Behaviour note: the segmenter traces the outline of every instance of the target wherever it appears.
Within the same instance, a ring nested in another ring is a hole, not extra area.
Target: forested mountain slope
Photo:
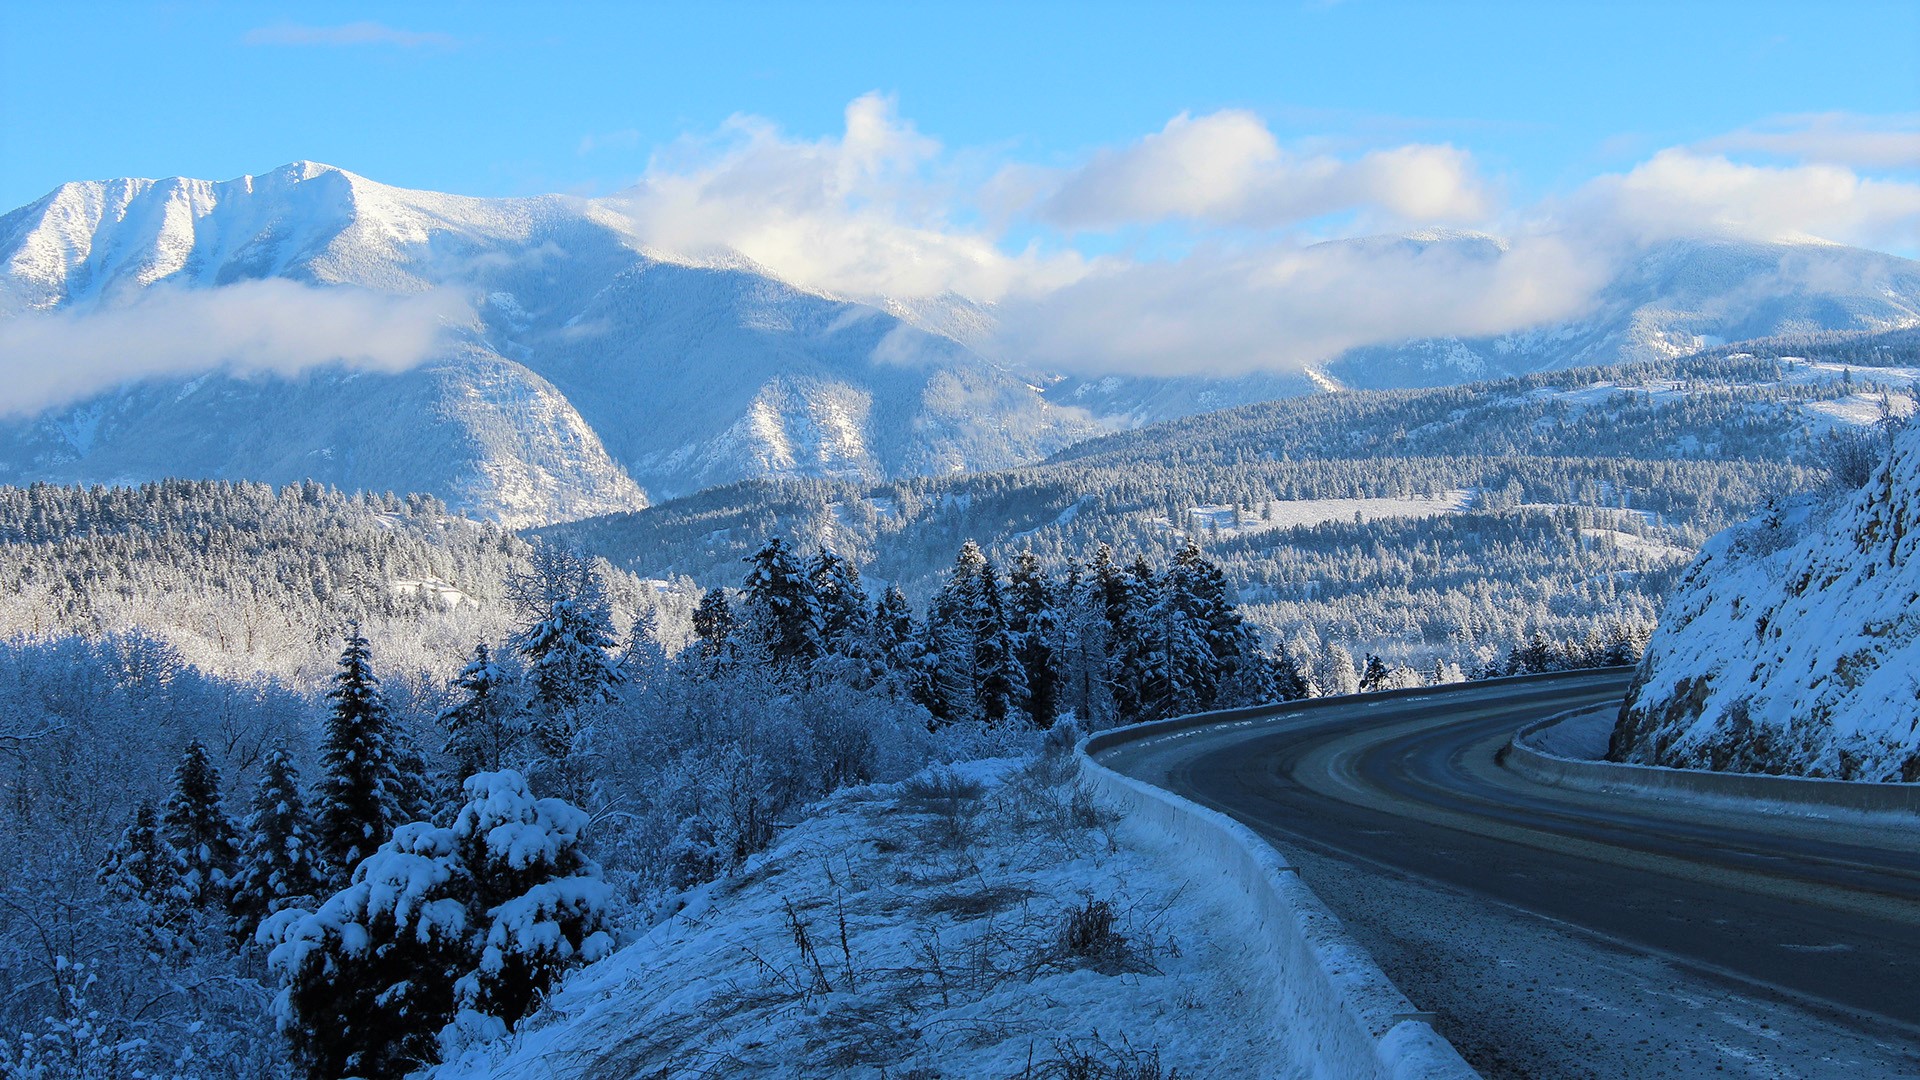
[[[498,640],[515,615],[506,594],[509,579],[528,570],[530,545],[508,531],[452,515],[432,496],[347,495],[311,482],[282,489],[247,483],[168,481],[134,488],[0,487],[0,573],[11,586],[0,595],[0,637],[135,634],[160,640],[202,670],[246,679],[265,672],[302,687],[318,686],[331,674],[331,647],[350,619],[381,640],[383,663],[395,674],[436,673],[459,662],[479,640]],[[624,624],[637,606],[660,607],[662,593],[616,572],[607,583]]]
[[[1920,781],[1920,535],[1920,423],[1889,425],[1861,486],[1777,508],[1715,537],[1688,568],[1669,603],[1621,714],[1611,752],[1619,760],[1683,767],[1886,781]]]
[[[870,573],[920,593],[961,538],[975,537],[1000,560],[1027,548],[1056,565],[1102,541],[1153,552],[1195,535],[1225,567],[1254,618],[1281,635],[1336,638],[1411,659],[1440,654],[1477,662],[1536,632],[1573,635],[1603,612],[1649,622],[1686,559],[1707,537],[1776,495],[1809,487],[1821,477],[1824,441],[1872,422],[1882,392],[1899,401],[1920,360],[1909,335],[1844,346],[1878,361],[1874,368],[1829,362],[1812,341],[1793,359],[1738,354],[1546,374],[1465,387],[1324,395],[1247,406],[1084,442],[1037,466],[990,474],[863,485],[808,482],[750,483],[547,531],[644,575],[687,574],[705,583],[738,581],[741,558],[771,534],[828,544],[869,564]]]

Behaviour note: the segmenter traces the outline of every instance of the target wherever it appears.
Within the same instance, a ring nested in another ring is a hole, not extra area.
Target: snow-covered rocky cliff
[[[1669,601],[1613,734],[1611,756],[1616,760],[1670,766],[1878,781],[1920,781],[1920,423],[1909,422],[1881,446],[1881,460],[1866,485],[1846,496],[1805,500],[1718,535],[1702,550]]]

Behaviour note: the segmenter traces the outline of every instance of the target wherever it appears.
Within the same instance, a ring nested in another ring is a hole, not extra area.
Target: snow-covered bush
[[[403,825],[354,871],[352,883],[312,911],[289,907],[263,922],[258,938],[272,948],[268,963],[287,982],[275,1005],[281,1028],[292,1040],[296,1055],[315,1080],[348,1075],[392,1076],[439,1058],[443,1028],[454,1040],[502,1034],[524,1015],[537,997],[565,967],[601,957],[612,945],[602,926],[608,893],[597,868],[579,849],[585,814],[558,800],[533,798],[520,774],[505,771],[475,775],[464,786],[469,801],[447,829],[420,822]]]

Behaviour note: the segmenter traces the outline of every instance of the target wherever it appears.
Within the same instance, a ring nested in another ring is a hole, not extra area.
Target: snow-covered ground
[[[1892,781],[1920,779],[1920,620],[1913,599],[1920,594],[1920,426],[1907,424],[1865,487],[1828,506],[1804,501],[1718,535],[1706,545],[1668,602],[1615,736],[1630,762],[1745,772],[1783,772],[1850,780]]]
[[[1183,528],[1224,537],[1339,521],[1369,521],[1390,518],[1429,517],[1460,512],[1473,505],[1474,492],[1466,488],[1434,495],[1393,498],[1344,498],[1272,500],[1260,506],[1238,508],[1224,504],[1189,507]],[[1163,527],[1173,527],[1163,517],[1157,521]]]
[[[1296,1077],[1310,1072],[1288,1032],[1272,1026],[1271,972],[1250,963],[1244,898],[1158,838],[1093,805],[1073,781],[1068,757],[1027,764],[1005,760],[971,763],[897,784],[843,792],[732,877],[701,889],[681,912],[606,961],[577,973],[512,1043],[440,1068],[436,1080],[751,1076],[977,1078],[1069,1076]]]

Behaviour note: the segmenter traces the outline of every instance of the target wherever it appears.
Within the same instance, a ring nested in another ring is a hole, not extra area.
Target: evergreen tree
[[[704,593],[693,614],[692,623],[701,658],[719,665],[730,653],[735,626],[733,612],[724,589],[715,586]]]
[[[1115,563],[1111,548],[1102,543],[1097,548],[1089,567],[1090,583],[1098,594],[1105,626],[1106,660],[1106,684],[1115,722],[1124,724],[1142,720],[1147,658],[1141,621],[1145,606],[1138,594],[1138,580]]]
[[[822,547],[808,568],[808,582],[815,600],[820,646],[825,653],[841,656],[854,656],[865,643],[867,628],[867,596],[861,583],[858,568],[850,561]]]
[[[201,908],[224,907],[229,899],[238,850],[234,825],[225,812],[218,770],[208,757],[204,746],[197,739],[189,745],[173,775],[174,787],[163,818],[167,840],[178,853],[183,866],[178,885],[189,903]]]
[[[760,550],[746,560],[751,567],[743,586],[747,618],[773,664],[787,674],[805,670],[820,654],[819,610],[808,578],[780,537],[774,537]]]
[[[525,735],[519,703],[512,693],[513,680],[495,661],[486,644],[479,643],[470,659],[449,686],[464,696],[441,712],[438,719],[448,734],[443,748],[459,781],[475,773],[493,771],[505,767],[508,758]]]
[[[972,669],[975,681],[974,698],[980,719],[993,726],[1026,719],[1022,703],[1029,693],[1018,653],[1018,643],[1011,629],[997,575],[991,562],[985,562],[978,580],[978,592],[970,598],[971,636],[974,645]]]
[[[333,688],[326,696],[333,703],[324,728],[321,755],[323,773],[317,791],[320,810],[317,832],[320,856],[334,881],[344,881],[361,859],[370,854],[404,817],[393,739],[393,723],[371,664],[369,644],[356,623],[350,625]]]
[[[558,799],[533,799],[519,773],[505,771],[468,778],[465,804],[447,829],[420,822],[403,825],[366,860],[353,881],[312,911],[289,908],[267,919],[258,936],[273,947],[268,962],[285,980],[274,1008],[298,1059],[312,1079],[403,1076],[438,1060],[439,1038],[457,1022],[495,1036],[511,1029],[564,969],[605,956],[612,942],[603,929],[610,892],[580,845],[587,815]]]
[[[1034,553],[1027,550],[1018,557],[1009,577],[1009,619],[1027,692],[1023,705],[1033,725],[1039,728],[1050,728],[1059,712],[1060,638],[1060,618],[1051,589]]]
[[[1364,693],[1380,691],[1389,688],[1391,681],[1390,672],[1380,656],[1369,654],[1359,680],[1358,690]]]
[[[267,915],[317,896],[323,885],[316,842],[302,799],[299,774],[288,751],[277,747],[268,754],[264,772],[256,789],[251,812],[242,826],[242,847],[232,907],[249,931]]]
[[[158,812],[151,802],[142,802],[137,809],[134,819],[111,850],[97,877],[109,896],[131,906],[145,929],[157,935],[166,935],[179,925],[192,900],[181,883],[186,871],[185,861],[163,833]]]
[[[1313,696],[1313,688],[1309,676],[1297,659],[1293,655],[1284,641],[1278,645],[1271,662],[1273,695],[1278,700],[1284,702],[1302,700]]]

